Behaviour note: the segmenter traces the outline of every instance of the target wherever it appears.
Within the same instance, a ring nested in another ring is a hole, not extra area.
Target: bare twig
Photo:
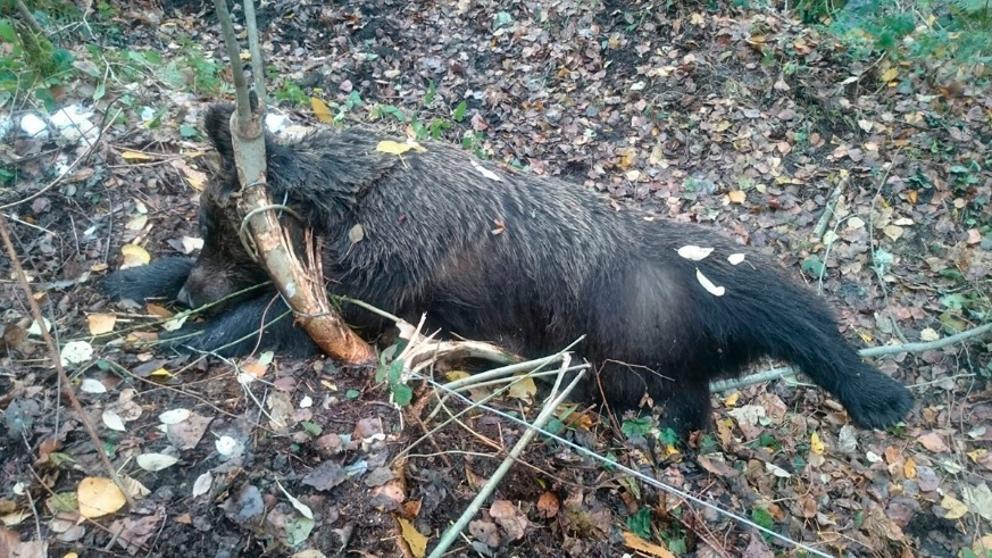
[[[583,377],[585,371],[580,372],[559,395],[559,389],[570,363],[570,358],[567,354],[564,358],[554,386],[537,418],[532,423],[527,425],[527,429],[520,438],[503,461],[456,522],[448,528],[427,558],[440,558],[457,538],[471,520],[478,512],[482,505],[491,495],[526,447],[534,437],[552,417],[555,410],[565,399]]]
[[[849,177],[846,172],[840,179],[830,194],[826,202],[825,207],[821,216],[813,230],[812,237],[818,241],[821,241],[831,220],[835,213],[836,206],[849,181]]]
[[[45,325],[42,313],[34,297],[10,237],[6,219],[0,213],[0,234],[6,251],[21,287],[26,297],[32,317],[38,325],[42,336],[47,346],[51,360],[56,369],[62,389],[88,434],[99,458],[109,476],[115,483],[124,495],[130,507],[135,507],[129,491],[122,482],[104,450],[104,445],[83,408],[62,365],[59,349]]]
[[[970,339],[982,336],[992,331],[992,323],[988,323],[942,339],[928,342],[915,342],[869,348],[859,351],[859,355],[863,357],[871,357],[902,353],[917,353],[937,349]],[[744,387],[755,384],[796,375],[800,371],[788,366],[773,369],[734,380],[722,380],[711,384],[711,391],[725,391]]]
[[[619,462],[615,459],[601,455],[568,439],[527,422],[526,420],[486,405],[478,405],[481,409],[514,423],[532,429],[545,437],[571,449],[581,456],[593,459],[658,489],[682,499],[709,509],[719,514],[774,538],[793,547],[823,558],[830,558],[829,554],[803,542],[795,540],[756,523],[740,514],[727,510],[719,504],[694,495]],[[476,404],[463,395],[452,392],[452,396],[470,405]],[[445,390],[444,386],[426,377],[423,379],[439,390]]]
[[[261,104],[266,105],[266,95],[264,79],[264,64],[261,52],[256,18],[254,4],[253,0],[245,0],[243,4],[245,15],[245,20],[249,50],[251,55],[252,71],[255,90]]]
[[[26,4],[23,0],[16,0],[16,6],[20,16],[23,21],[31,30],[33,32],[43,38],[47,39],[45,32],[34,18]]]

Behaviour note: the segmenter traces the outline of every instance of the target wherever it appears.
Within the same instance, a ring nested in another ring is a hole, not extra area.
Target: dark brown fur
[[[269,141],[268,179],[272,199],[287,202],[323,235],[325,272],[332,293],[361,300],[415,322],[426,311],[431,325],[466,338],[495,341],[531,357],[556,351],[582,335],[588,336],[577,351],[600,369],[601,381],[588,383],[583,398],[595,398],[601,385],[609,402],[618,408],[636,407],[645,393],[667,404],[667,419],[682,430],[704,427],[710,413],[709,381],[735,373],[758,357],[769,356],[792,362],[843,403],[856,423],[868,427],[884,427],[901,420],[913,405],[908,389],[863,362],[838,332],[836,323],[822,301],[789,279],[763,255],[734,243],[704,227],[651,219],[638,210],[615,211],[605,200],[577,185],[518,173],[476,160],[461,150],[442,144],[425,144],[426,152],[409,151],[400,157],[375,149],[382,137],[365,130],[321,131],[291,144]],[[237,188],[227,125],[231,107],[211,107],[205,128],[224,160],[222,173],[200,200],[205,246],[178,297],[191,306],[205,304],[266,278],[264,272],[246,256],[225,213],[229,194]],[[371,337],[381,329],[381,320],[354,306],[344,306],[344,319]],[[675,251],[686,244],[715,248],[710,257],[698,262],[681,258]],[[207,325],[209,343],[233,340],[251,329],[222,330]],[[303,343],[289,325],[271,338],[299,349]],[[721,298],[707,292],[696,279],[697,269],[727,292]],[[731,266],[726,257],[737,252],[747,253],[745,262]],[[359,224],[365,235],[353,244],[348,235]],[[188,342],[205,349],[211,346],[195,339]]]

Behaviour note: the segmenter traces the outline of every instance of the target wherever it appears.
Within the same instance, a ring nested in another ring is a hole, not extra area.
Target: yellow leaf
[[[700,13],[696,12],[696,13],[691,14],[690,19],[691,24],[698,26],[705,25],[705,20],[704,16]]]
[[[973,461],[977,463],[981,460],[988,454],[988,450],[980,448],[972,451],[967,452],[968,457]]]
[[[96,518],[113,513],[123,507],[126,502],[125,496],[111,479],[100,477],[85,477],[77,487],[77,498],[80,516],[91,519]]]
[[[148,252],[141,246],[134,244],[126,244],[120,248],[124,259],[120,269],[148,264],[151,258]]]
[[[156,377],[165,379],[166,378],[170,378],[174,375],[165,368],[159,368],[149,373],[149,377]]]
[[[95,314],[91,314],[87,316],[88,328],[91,335],[99,335],[113,331],[117,317],[113,314],[108,314],[99,313]]]
[[[731,202],[736,204],[740,204],[744,202],[746,198],[746,195],[744,191],[736,190],[738,191],[732,191],[727,194]]]
[[[532,377],[523,376],[518,378],[511,386],[508,391],[510,397],[526,401],[531,401],[536,394],[537,390],[536,385]]]
[[[333,123],[333,116],[329,107],[324,101],[317,97],[311,97],[310,101],[313,112],[318,121],[325,123]]]
[[[825,450],[825,445],[817,432],[812,432],[810,439],[810,448],[812,453],[816,455],[822,455]]]
[[[912,458],[907,458],[903,465],[903,470],[904,476],[908,479],[913,479],[917,477],[917,468],[915,462]]]
[[[730,407],[734,407],[739,400],[740,396],[740,392],[736,391],[725,398],[724,401],[725,406]]]
[[[377,145],[377,151],[398,155],[400,155],[412,149],[421,152],[427,151],[426,149],[416,142],[411,141],[405,143],[401,143],[389,140],[379,141]]]
[[[445,373],[445,377],[446,377],[448,381],[455,381],[464,379],[470,377],[470,375],[468,372],[457,370],[452,370]]]
[[[626,170],[628,168],[634,163],[636,159],[637,153],[636,149],[632,147],[629,147],[622,150],[617,165],[618,163],[619,168]]]
[[[124,151],[121,155],[123,159],[129,161],[152,160],[153,157],[145,153],[140,152],[136,151],[129,151]]]
[[[175,159],[171,161],[171,165],[175,168],[180,171],[190,185],[190,187],[197,191],[202,191],[207,181],[207,175],[203,172],[193,168],[183,159]]]
[[[401,528],[401,532],[403,539],[409,547],[411,553],[417,558],[422,558],[426,555],[427,538],[422,534],[407,520],[403,518],[397,518]]]
[[[624,531],[623,536],[625,546],[640,552],[661,558],[675,558],[674,554],[669,551],[663,546],[646,541],[635,534]]]
[[[895,80],[898,76],[898,69],[893,67],[888,69],[882,74],[881,79],[882,81],[887,83]]]
[[[964,516],[968,511],[967,505],[952,496],[945,495],[939,505],[946,510],[945,519],[956,520]]]

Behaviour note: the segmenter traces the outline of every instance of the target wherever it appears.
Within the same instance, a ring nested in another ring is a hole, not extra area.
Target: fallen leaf
[[[123,432],[127,430],[122,419],[115,411],[108,409],[103,411],[102,418],[104,425],[113,430]]]
[[[537,392],[537,388],[533,378],[529,376],[519,376],[511,385],[508,391],[509,397],[519,399],[527,402],[532,401]]]
[[[965,515],[968,511],[967,505],[955,498],[949,495],[945,495],[940,503],[940,507],[946,511],[942,518],[953,520],[959,519]]]
[[[557,496],[552,491],[545,491],[539,498],[537,504],[538,511],[541,517],[548,519],[555,517],[557,515],[560,508],[560,502]]]
[[[135,231],[139,231],[144,228],[148,221],[148,215],[137,215],[128,221],[125,225],[125,230]]]
[[[929,433],[918,436],[917,439],[927,450],[938,453],[950,452],[950,448],[946,444],[942,436],[934,432]]]
[[[685,245],[676,250],[680,257],[693,261],[701,261],[710,255],[714,249],[710,247],[701,247],[693,245]]]
[[[816,455],[822,455],[825,450],[825,445],[817,432],[812,432],[810,439],[810,448],[812,453]]]
[[[496,500],[491,505],[489,511],[491,517],[504,529],[511,540],[519,540],[524,536],[529,523],[525,515],[511,502],[507,500]]]
[[[121,247],[121,252],[123,256],[123,261],[119,269],[125,269],[131,267],[135,267],[147,264],[150,262],[151,258],[150,254],[141,246],[134,244],[126,244]]]
[[[305,504],[289,493],[281,484],[277,478],[276,483],[278,487],[288,499],[293,507],[302,515],[308,519],[314,519],[314,514],[310,507]]]
[[[892,67],[884,71],[881,77],[881,81],[886,82],[886,83],[891,82],[897,78],[899,73],[897,68]]]
[[[311,97],[310,100],[312,110],[317,120],[323,123],[333,123],[333,115],[327,104],[321,99],[317,97]]]
[[[412,555],[418,558],[422,558],[425,556],[428,539],[415,528],[410,521],[403,518],[397,518],[401,529],[401,536],[406,543]]]
[[[198,476],[194,483],[192,490],[192,497],[195,498],[208,492],[212,484],[212,474],[208,471]]]
[[[122,158],[127,161],[138,161],[153,160],[153,157],[145,153],[136,151],[127,150],[121,153]]]
[[[87,315],[88,329],[91,335],[100,335],[113,331],[117,318],[115,314],[96,313]]]
[[[502,178],[498,175],[491,171],[487,169],[480,164],[474,160],[471,160],[471,163],[474,169],[481,174],[486,178],[498,182],[502,182]]]
[[[147,487],[137,480],[122,473],[119,478],[123,491],[136,499],[141,499],[148,496],[151,492]]]
[[[88,519],[92,519],[113,513],[122,508],[126,502],[125,495],[111,479],[100,477],[85,477],[77,487],[77,499],[80,515]]]
[[[418,143],[413,141],[409,141],[404,143],[389,140],[379,141],[375,150],[382,152],[397,155],[401,155],[411,150],[414,150],[420,152],[424,152],[427,150]]]
[[[726,291],[725,287],[714,285],[697,267],[696,272],[696,277],[701,286],[714,296],[720,297],[724,295]]]
[[[347,474],[341,465],[332,460],[328,460],[323,462],[307,474],[302,480],[303,484],[310,486],[319,491],[327,491],[339,485],[347,479]]]
[[[98,380],[91,378],[84,378],[80,385],[80,390],[85,393],[94,394],[99,394],[106,393],[107,391],[106,387]]]
[[[355,224],[349,231],[348,235],[350,240],[352,244],[356,244],[364,239],[365,234],[364,229],[361,224]]]
[[[743,253],[735,253],[728,256],[728,262],[732,265],[736,266],[745,261],[746,255]]]
[[[743,204],[746,198],[746,193],[740,190],[736,190],[728,193],[728,197],[731,202],[737,204]]]
[[[892,240],[897,240],[903,235],[904,229],[896,224],[891,224],[883,227],[883,233]]]
[[[625,531],[623,533],[624,543],[627,547],[637,551],[661,558],[675,558],[675,555],[662,546],[657,544],[646,541],[633,533]]]
[[[227,457],[232,456],[238,447],[238,442],[232,436],[222,435],[215,442],[215,447],[220,455]]]
[[[66,366],[69,364],[77,364],[87,362],[92,358],[94,351],[93,347],[87,341],[70,341],[61,349],[60,354],[62,365]]]
[[[208,179],[207,174],[190,166],[184,159],[174,159],[169,163],[182,174],[192,189],[199,192],[203,191]]]
[[[964,486],[962,489],[962,496],[971,509],[987,521],[992,521],[992,491],[987,484],[984,482],[976,486]]]
[[[39,326],[37,321],[32,321],[31,325],[28,327],[27,332],[29,335],[36,336],[41,336],[42,334],[41,327]],[[43,317],[43,321],[45,329],[45,331],[50,332],[51,330],[51,324],[48,319]]]
[[[189,418],[192,414],[189,409],[181,408],[176,408],[160,413],[159,418],[160,422],[167,425],[176,424]]]
[[[137,465],[148,472],[155,472],[170,467],[178,462],[178,458],[170,455],[158,453],[147,453],[136,456],[136,461]]]

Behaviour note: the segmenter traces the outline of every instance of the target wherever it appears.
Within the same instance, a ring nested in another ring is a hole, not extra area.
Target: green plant
[[[635,513],[627,517],[626,521],[626,525],[629,530],[641,538],[646,540],[650,539],[652,534],[651,527],[652,512],[650,507],[642,507]]]
[[[623,421],[621,425],[621,431],[628,439],[635,438],[644,438],[649,433],[653,423],[650,417],[640,417],[638,418],[628,419]]]
[[[860,58],[883,52],[894,59],[923,59],[928,58],[953,61],[965,64],[988,63],[992,58],[992,3],[985,0],[922,0],[916,3],[914,10],[906,10],[903,5],[895,0],[861,0],[848,2],[827,0],[799,0],[794,10],[808,23],[825,23],[827,29],[846,43],[853,58]]]
[[[287,102],[296,106],[305,106],[309,104],[309,97],[303,89],[296,83],[289,81],[285,81],[282,85],[274,91],[274,98],[280,102]]]
[[[55,45],[43,34],[39,34],[30,26],[18,20],[3,18],[0,22],[0,43],[8,54],[0,57],[0,106],[6,104],[16,93],[31,92],[50,108],[54,108],[54,99],[51,93],[51,89],[68,81],[74,73],[72,53]]]
[[[463,136],[462,141],[462,147],[467,150],[471,151],[478,157],[482,159],[488,159],[489,155],[485,149],[484,144],[485,135],[482,132],[467,130]]]
[[[412,389],[404,381],[402,375],[404,363],[401,359],[394,358],[401,353],[405,345],[405,340],[384,349],[380,355],[380,363],[375,375],[375,382],[385,382],[389,388],[393,401],[401,407],[409,404],[412,399]]]

